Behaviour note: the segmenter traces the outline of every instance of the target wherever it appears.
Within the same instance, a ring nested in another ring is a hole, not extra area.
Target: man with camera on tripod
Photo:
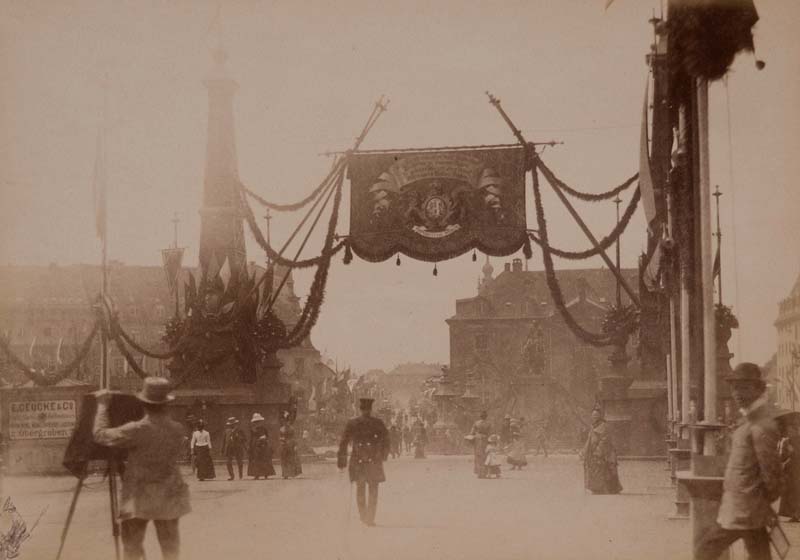
[[[110,427],[109,410],[112,393],[106,389],[96,393],[97,408],[93,431],[95,442],[104,446],[128,449],[128,454],[122,481],[122,497],[119,511],[125,560],[140,560],[144,558],[143,542],[147,524],[151,519],[155,525],[164,560],[178,560],[180,546],[178,519],[190,511],[188,487],[180,474],[178,463],[182,453],[183,429],[180,424],[170,419],[165,406],[175,398],[170,393],[170,384],[168,380],[156,377],[146,377],[142,389],[135,397],[143,403],[144,418],[115,427]]]

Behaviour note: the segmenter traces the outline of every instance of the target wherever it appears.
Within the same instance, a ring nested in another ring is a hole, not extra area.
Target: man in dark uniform
[[[378,495],[378,485],[386,480],[382,462],[387,460],[390,448],[390,443],[388,431],[383,421],[371,416],[373,399],[364,397],[360,401],[361,416],[348,420],[339,448],[337,462],[339,469],[344,469],[348,464],[348,445],[352,443],[352,451],[349,463],[349,475],[351,483],[355,482],[357,486],[357,503],[361,520],[366,526],[374,526]],[[367,504],[366,487],[369,486],[369,497]]]

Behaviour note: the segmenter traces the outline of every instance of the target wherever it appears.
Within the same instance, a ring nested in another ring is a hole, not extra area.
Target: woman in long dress
[[[248,454],[248,465],[247,472],[248,476],[253,477],[257,480],[262,477],[266,480],[268,477],[276,474],[272,461],[273,452],[269,440],[268,429],[267,431],[265,420],[259,413],[254,413],[251,422],[251,427]]]
[[[582,455],[584,461],[585,485],[593,494],[618,494],[623,490],[619,480],[617,469],[617,456],[609,435],[607,425],[603,419],[599,409],[594,409],[592,413],[592,427],[589,433]]]
[[[480,413],[480,418],[473,425],[470,434],[474,448],[474,472],[478,478],[486,478],[486,450],[491,429],[491,426],[487,420],[487,414],[485,411]]]
[[[190,446],[195,463],[197,476],[198,480],[202,481],[215,478],[215,471],[211,454],[211,440],[209,432],[205,430],[205,425],[203,420],[198,421],[196,430],[193,432]]]
[[[294,430],[288,419],[285,419],[279,431],[280,447],[281,474],[284,479],[293,478],[302,473],[302,469],[296,443]]]

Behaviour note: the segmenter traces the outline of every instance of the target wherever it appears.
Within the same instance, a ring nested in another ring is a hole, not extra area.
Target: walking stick
[[[66,540],[68,532],[76,507],[78,498],[83,486],[85,476],[81,476],[78,481],[74,491],[72,499],[68,512],[64,527],[62,531],[60,544],[56,558],[56,560],[60,560]]]

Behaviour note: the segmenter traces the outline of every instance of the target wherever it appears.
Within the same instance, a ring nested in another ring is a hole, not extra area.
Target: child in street
[[[500,478],[501,468],[500,470],[501,462],[499,456],[500,451],[499,448],[499,443],[500,439],[498,435],[494,434],[488,438],[488,444],[486,450],[486,458],[485,462],[487,474],[487,478],[493,477],[496,478]]]

